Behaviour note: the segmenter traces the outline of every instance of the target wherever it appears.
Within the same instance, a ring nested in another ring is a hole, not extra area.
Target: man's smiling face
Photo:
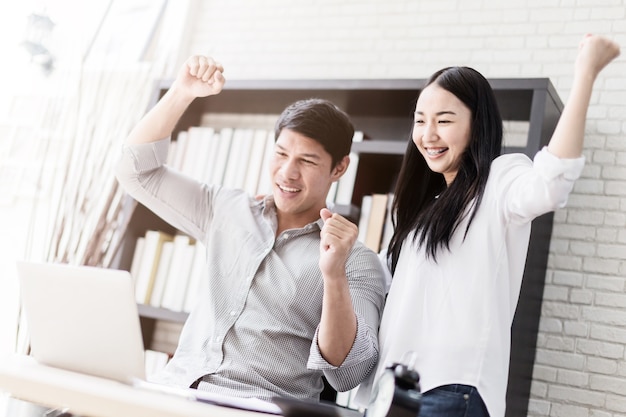
[[[348,159],[344,158],[336,167],[332,168],[332,157],[319,142],[289,129],[283,129],[276,141],[274,151],[270,165],[270,172],[273,183],[273,195],[278,214],[285,219],[290,218],[289,224],[295,222],[301,227],[319,218],[319,211],[326,206],[326,198],[332,182],[338,180],[347,166]]]

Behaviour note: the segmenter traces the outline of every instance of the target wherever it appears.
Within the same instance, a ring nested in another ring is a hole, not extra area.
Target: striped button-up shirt
[[[169,138],[155,143],[125,146],[116,169],[117,178],[129,194],[169,223],[204,244],[207,258],[206,279],[195,307],[184,325],[176,352],[159,379],[163,383],[185,387],[202,377],[199,388],[227,395],[268,399],[277,395],[301,398],[318,398],[323,387],[322,374],[337,391],[348,390],[358,385],[372,370],[378,358],[377,332],[384,302],[385,286],[382,267],[376,254],[357,241],[352,248],[346,264],[346,273],[357,320],[357,334],[351,350],[340,367],[333,366],[324,360],[317,345],[317,332],[322,310],[323,278],[318,265],[322,219],[300,228],[287,230],[276,236],[276,211],[271,196],[259,202],[242,191],[201,184],[165,166]]]

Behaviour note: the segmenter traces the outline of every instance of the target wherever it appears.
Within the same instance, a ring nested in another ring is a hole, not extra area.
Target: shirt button
[[[289,234],[285,234],[283,235],[284,239],[287,239],[291,236]]]
[[[234,311],[230,311],[230,316],[234,316],[238,313],[237,312],[233,310]]]

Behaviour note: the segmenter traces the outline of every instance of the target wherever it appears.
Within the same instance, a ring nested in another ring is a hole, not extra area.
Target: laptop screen
[[[17,262],[22,304],[30,339],[31,354],[42,364],[129,383],[136,378],[145,379],[145,369],[143,343],[132,278],[128,271],[92,267],[50,263]]]

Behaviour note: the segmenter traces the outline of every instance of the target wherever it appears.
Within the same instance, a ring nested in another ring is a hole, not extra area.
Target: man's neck
[[[277,222],[278,224],[276,232],[276,237],[286,230],[302,228],[308,224],[316,221],[320,218],[318,209],[317,215],[292,215],[290,214],[277,212]]]

